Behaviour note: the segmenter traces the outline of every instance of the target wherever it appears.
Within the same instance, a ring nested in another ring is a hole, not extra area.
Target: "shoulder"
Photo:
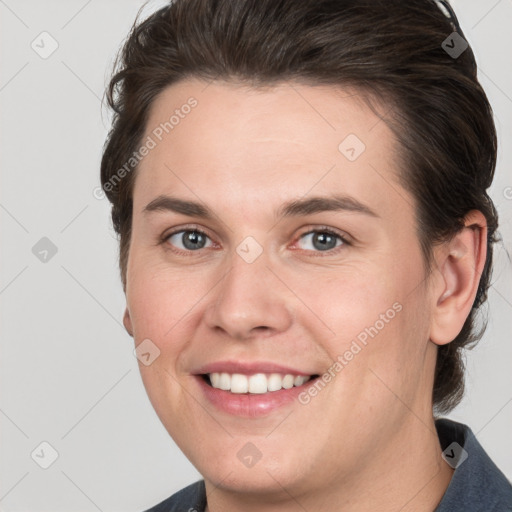
[[[206,492],[203,479],[182,489],[165,500],[145,511],[146,512],[204,512],[206,504]]]
[[[443,458],[455,469],[449,486],[435,512],[453,512],[457,511],[472,512],[501,512],[512,511],[512,485],[489,457],[469,427],[460,423],[445,419],[436,420],[436,426],[443,452]]]

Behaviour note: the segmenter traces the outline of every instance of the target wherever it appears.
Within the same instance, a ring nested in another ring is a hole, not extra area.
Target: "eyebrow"
[[[277,218],[303,216],[330,211],[346,211],[364,214],[372,217],[379,218],[379,215],[366,205],[352,197],[344,195],[338,195],[334,196],[323,196],[294,200],[285,204],[277,211]],[[161,195],[153,200],[143,209],[143,213],[148,213],[158,211],[170,211],[188,216],[212,220],[215,216],[209,208],[198,202],[180,199],[171,196]]]

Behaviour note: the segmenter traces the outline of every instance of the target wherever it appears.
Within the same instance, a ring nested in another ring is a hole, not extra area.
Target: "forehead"
[[[151,140],[153,147],[140,163],[134,193],[135,208],[159,195],[180,193],[190,198],[194,196],[239,207],[242,199],[244,204],[279,203],[310,193],[326,193],[334,190],[357,197],[385,209],[394,208],[406,192],[397,193],[396,141],[391,131],[382,120],[380,111],[373,112],[358,91],[324,86],[310,86],[293,83],[283,83],[272,87],[254,88],[223,82],[208,83],[195,80],[187,80],[169,87],[158,96],[150,110],[144,140]]]

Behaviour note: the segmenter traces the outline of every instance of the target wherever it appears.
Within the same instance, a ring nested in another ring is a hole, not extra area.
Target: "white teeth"
[[[210,380],[213,387],[218,388],[220,387],[220,374],[218,373],[211,373],[210,376]]]
[[[251,393],[258,394],[267,393],[267,377],[263,374],[257,374],[249,377],[248,381],[248,391]]]
[[[231,386],[231,377],[229,374],[225,373],[221,373],[220,376],[219,385],[219,389],[224,390],[230,390]]]
[[[289,389],[295,386],[300,386],[309,380],[310,376],[286,374],[284,375],[276,373],[268,374],[260,373],[249,376],[242,374],[238,374],[218,373],[216,372],[209,375],[211,385],[215,388],[231,392],[237,394],[251,393],[252,394],[263,394],[269,392],[278,391],[282,389]]]
[[[248,379],[246,375],[240,374],[233,374],[231,377],[231,393],[248,393]]]
[[[306,382],[307,378],[308,377],[302,376],[296,376],[294,380],[294,386],[299,386]]]
[[[268,387],[268,391],[277,391],[281,389],[282,387],[282,376],[279,374],[273,373],[275,374],[271,374],[268,378],[267,387]]]
[[[293,387],[294,383],[294,376],[289,374],[287,374],[283,379],[282,383],[282,387],[285,389],[289,389]]]

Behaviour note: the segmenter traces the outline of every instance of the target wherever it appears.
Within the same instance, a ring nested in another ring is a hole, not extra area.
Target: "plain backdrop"
[[[1,312],[0,403],[1,442],[0,511],[142,511],[200,477],[167,434],[147,400],[133,352],[133,341],[121,326],[124,300],[117,269],[117,242],[110,223],[108,201],[95,198],[102,147],[109,125],[109,116],[100,104],[116,52],[142,4],[141,0],[0,0],[1,32],[0,100],[1,104],[1,178],[0,219],[2,232],[0,290]],[[489,325],[484,339],[467,357],[467,394],[464,401],[449,417],[470,425],[494,461],[512,480],[512,342],[512,265],[506,253],[512,254],[512,30],[512,0],[460,0],[452,2],[479,64],[479,76],[494,109],[500,144],[497,174],[491,192],[500,215],[503,244],[496,246],[496,268],[489,296]],[[164,3],[150,1],[144,12],[149,13]],[[46,470],[40,466],[51,462],[57,453],[58,457]]]

